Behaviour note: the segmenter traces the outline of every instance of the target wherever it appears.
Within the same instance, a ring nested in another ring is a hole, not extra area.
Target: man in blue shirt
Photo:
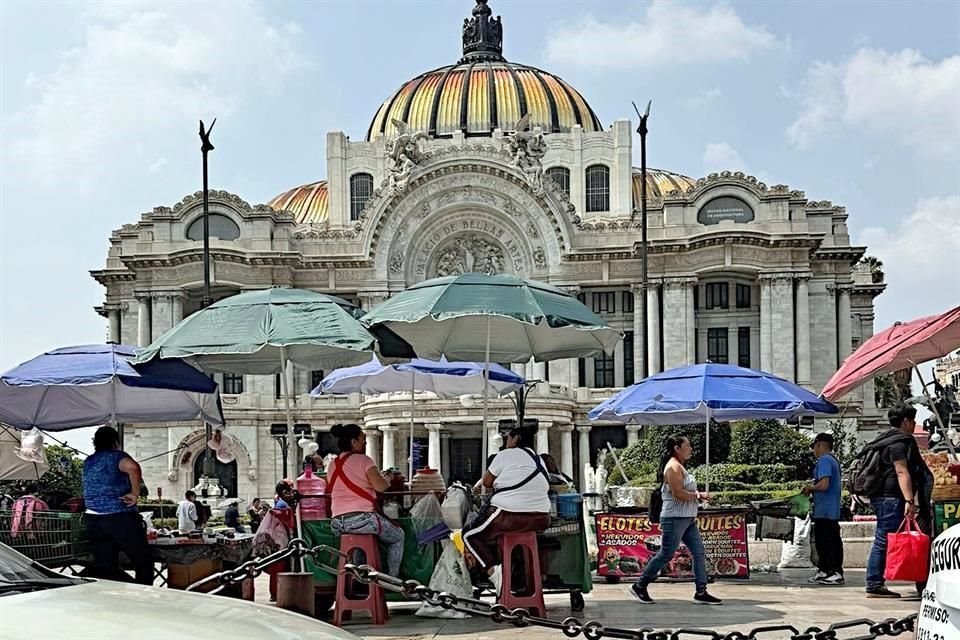
[[[815,437],[812,447],[817,460],[814,472],[814,484],[803,487],[804,494],[813,496],[813,519],[815,544],[818,556],[818,572],[809,582],[828,585],[844,585],[843,566],[843,545],[840,529],[841,487],[841,472],[839,463],[833,454],[834,437],[829,433],[820,433]]]

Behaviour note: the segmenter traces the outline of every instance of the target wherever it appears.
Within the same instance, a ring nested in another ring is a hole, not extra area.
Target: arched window
[[[610,210],[609,183],[609,168],[604,165],[594,165],[587,168],[585,173],[586,183],[586,212],[605,212]]]
[[[225,215],[216,213],[209,213],[209,234],[211,238],[230,241],[240,238],[240,230],[237,224],[229,217]],[[187,239],[201,241],[203,240],[203,216],[200,216],[189,225],[186,235]]]
[[[351,207],[350,220],[359,220],[361,214],[366,204],[373,194],[373,179],[372,175],[365,173],[359,173],[351,176],[350,181],[350,199]]]
[[[570,171],[566,167],[556,166],[547,169],[546,174],[565,193],[568,198],[570,194]]]

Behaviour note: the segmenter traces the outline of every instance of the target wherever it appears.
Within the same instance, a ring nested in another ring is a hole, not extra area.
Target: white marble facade
[[[722,172],[697,179],[653,169],[648,177],[650,310],[648,326],[643,328],[640,315],[639,170],[631,166],[634,124],[623,118],[600,132],[576,127],[543,134],[542,170],[563,167],[569,171],[569,190],[548,179],[541,188],[518,168],[508,147],[509,130],[468,137],[461,130],[415,142],[421,151],[402,191],[390,188],[389,135],[356,142],[337,130],[326,134],[326,163],[315,171],[327,176],[323,207],[250,205],[239,195],[212,190],[209,210],[237,225],[236,239],[211,239],[214,298],[263,287],[296,287],[339,295],[369,308],[413,283],[456,269],[485,269],[511,273],[565,287],[629,337],[610,357],[519,366],[528,376],[549,380],[532,394],[526,415],[541,420],[540,449],[552,452],[566,472],[576,476],[583,458],[602,445],[585,414],[616,388],[643,377],[642,340],[649,341],[651,372],[710,359],[761,368],[818,390],[858,342],[873,334],[873,299],[884,290],[858,263],[866,248],[850,245],[846,209],[783,185],[768,185],[740,173]],[[202,285],[201,241],[187,239],[187,228],[202,215],[202,195],[194,192],[173,205],[130,214],[131,222],[112,232],[105,266],[91,274],[106,290],[99,312],[106,319],[109,340],[144,346],[199,307]],[[270,424],[283,422],[283,404],[272,377],[245,376],[229,389],[221,378],[229,432],[244,446],[236,464],[236,491],[241,497],[268,496],[281,473],[279,448],[269,434]],[[295,420],[322,434],[335,422],[359,422],[367,431],[371,451],[383,465],[406,468],[410,396],[314,398],[306,395],[319,372],[291,371]],[[446,476],[476,477],[481,405],[422,397],[417,402],[415,435],[427,444],[426,462],[441,467]],[[147,483],[175,499],[194,482],[192,462],[200,442],[144,463]],[[129,425],[130,451],[141,460],[194,440],[203,425]],[[609,169],[606,210],[587,212],[586,169],[601,164]],[[847,412],[867,431],[877,424],[872,389],[857,392]],[[352,217],[351,176],[370,173],[377,190]],[[753,216],[700,221],[720,198],[732,199]],[[492,420],[510,417],[513,407],[506,401],[492,403]],[[638,435],[620,428],[621,445]]]

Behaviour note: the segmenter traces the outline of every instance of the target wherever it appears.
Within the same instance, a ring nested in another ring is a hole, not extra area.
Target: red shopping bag
[[[930,548],[930,538],[920,530],[919,526],[914,517],[908,516],[904,520],[897,532],[887,534],[888,541],[885,571],[884,576],[886,580],[897,581],[922,582],[927,580],[928,575]]]

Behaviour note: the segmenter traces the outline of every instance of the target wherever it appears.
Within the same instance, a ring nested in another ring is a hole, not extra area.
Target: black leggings
[[[136,511],[104,515],[85,514],[86,532],[91,544],[94,557],[94,564],[89,574],[93,577],[109,580],[129,581],[129,576],[120,569],[119,553],[123,552],[135,569],[135,582],[152,586],[154,575],[151,553],[146,536],[145,525],[141,516]]]

